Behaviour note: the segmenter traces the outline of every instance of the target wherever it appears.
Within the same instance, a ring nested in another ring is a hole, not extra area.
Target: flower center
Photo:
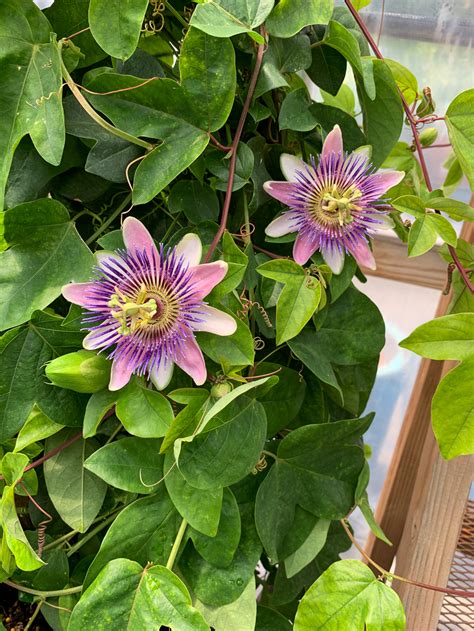
[[[168,292],[158,289],[148,290],[142,282],[138,295],[134,299],[127,296],[117,287],[108,304],[111,309],[111,314],[120,324],[119,330],[120,334],[126,336],[142,328],[152,327],[162,329],[166,329],[175,322],[178,312],[178,304]]]
[[[347,225],[353,221],[352,212],[361,210],[361,207],[354,203],[357,200],[362,196],[361,191],[352,185],[344,190],[335,185],[321,193],[312,209],[312,213],[315,219],[331,225],[337,224],[341,226]]]

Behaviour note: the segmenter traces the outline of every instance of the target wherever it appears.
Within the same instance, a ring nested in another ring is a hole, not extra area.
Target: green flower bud
[[[111,364],[109,360],[93,351],[82,350],[71,353],[59,357],[53,360],[46,366],[45,373],[53,385],[83,393],[94,393],[106,387],[109,381]]]
[[[211,389],[211,396],[215,399],[219,399],[231,392],[233,388],[231,383],[226,381],[227,382],[218,383],[214,384]]]
[[[432,128],[427,128],[422,131],[419,136],[422,146],[427,147],[433,144],[436,140],[438,136],[438,132],[437,129],[430,127]]]

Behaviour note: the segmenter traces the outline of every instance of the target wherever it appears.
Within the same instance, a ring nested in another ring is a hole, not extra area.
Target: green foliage
[[[446,113],[446,123],[453,148],[463,171],[467,178],[471,187],[474,188],[474,140],[473,121],[474,89],[464,91],[456,97],[450,105]]]
[[[472,90],[463,91],[449,106],[445,119],[453,149],[442,188],[430,191],[411,141],[400,142],[403,125],[409,128],[399,90],[412,110],[423,148],[432,145],[436,134],[415,119],[429,115],[443,116],[427,93],[419,94],[426,81],[395,60],[375,59],[354,14],[330,0],[166,0],[57,0],[44,13],[30,0],[4,0],[0,5],[0,150],[0,262],[0,578],[36,592],[18,598],[43,601],[42,611],[53,631],[168,628],[177,631],[301,631],[317,629],[403,629],[404,617],[397,595],[359,562],[338,560],[351,543],[340,521],[358,507],[376,537],[390,543],[374,519],[368,496],[369,466],[363,440],[374,415],[366,410],[386,332],[379,309],[351,281],[364,278],[354,257],[346,252],[343,269],[336,275],[316,251],[304,266],[291,258],[295,234],[267,237],[264,228],[287,208],[267,193],[265,182],[286,180],[291,155],[317,165],[323,143],[337,124],[342,131],[344,152],[366,152],[374,166],[406,172],[402,182],[380,196],[412,258],[437,246],[448,267],[453,296],[447,315],[417,329],[401,345],[428,358],[460,362],[442,380],[432,402],[433,429],[446,459],[474,452],[472,388],[474,301],[465,279],[473,283],[474,247],[457,236],[451,221],[473,221],[473,208],[453,196],[464,174],[473,185]],[[223,276],[186,322],[181,302],[162,302],[168,281],[144,288],[114,278],[107,286],[100,270],[116,270],[136,247],[135,264],[150,270],[149,241],[127,217],[141,220],[158,246],[184,248],[180,281],[171,282],[173,292],[185,277],[197,293],[212,275]],[[98,281],[105,298],[109,328],[100,354],[86,332],[101,320],[62,296],[65,284],[95,282],[64,291],[78,302],[98,300]],[[169,318],[166,341],[147,358],[163,319]],[[169,384],[162,374],[169,365],[153,361],[161,355],[177,360]],[[314,212],[333,212],[314,199]],[[357,12],[370,2],[352,2]],[[141,342],[128,353],[129,340]]]
[[[295,619],[294,631],[309,631],[317,627],[325,627],[330,631],[350,625],[354,631],[389,629],[395,631],[405,629],[405,618],[401,601],[394,591],[376,578],[370,568],[361,562],[354,560],[344,560],[334,564],[327,570],[322,575],[308,591],[303,598]]]

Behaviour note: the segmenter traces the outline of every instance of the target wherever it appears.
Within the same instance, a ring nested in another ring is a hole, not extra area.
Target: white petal
[[[265,232],[268,236],[276,238],[280,237],[292,232],[296,232],[297,228],[294,224],[294,220],[285,213],[280,216],[274,220],[265,228]]]
[[[196,266],[200,263],[202,255],[202,244],[198,235],[194,233],[188,233],[180,240],[176,247],[177,254],[183,257],[190,267]]]
[[[345,259],[344,252],[335,247],[333,248],[321,249],[321,253],[325,261],[329,266],[334,273],[339,275],[343,268]]]
[[[196,331],[203,331],[222,336],[232,335],[237,330],[237,323],[233,317],[213,307],[207,305],[200,308],[200,312],[202,313],[202,321],[194,324],[192,328]]]
[[[388,215],[378,214],[372,217],[378,222],[373,226],[377,230],[388,230],[393,229],[395,225],[393,219]]]
[[[296,171],[305,172],[306,170],[306,164],[299,158],[291,154],[283,153],[280,157],[280,167],[283,174],[287,181],[293,182],[297,181]]]
[[[161,361],[158,367],[155,366],[152,370],[150,374],[150,379],[158,391],[166,388],[169,384],[171,380],[173,374],[174,364],[170,359],[166,361]]]
[[[303,81],[305,85],[309,95],[312,100],[316,102],[320,96],[319,90],[315,83],[312,81],[306,71],[302,70],[296,73]]]

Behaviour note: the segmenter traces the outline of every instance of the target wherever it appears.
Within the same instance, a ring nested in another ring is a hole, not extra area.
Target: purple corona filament
[[[192,377],[197,385],[203,385],[207,375],[204,359],[193,332],[205,331],[221,335],[231,335],[236,329],[235,319],[225,313],[206,304],[203,299],[226,274],[227,264],[222,261],[200,265],[202,246],[196,234],[187,234],[175,248],[156,247],[151,236],[140,221],[128,217],[123,223],[123,234],[126,250],[100,254],[95,278],[88,283],[73,283],[63,287],[63,295],[70,301],[80,305],[85,309],[84,326],[89,332],[82,345],[89,350],[108,351],[113,362],[109,389],[116,390],[127,384],[132,374],[143,375],[151,379],[158,389],[163,389],[170,381],[175,363]]]
[[[375,262],[367,240],[377,229],[390,228],[393,224],[385,213],[375,208],[387,190],[400,182],[405,174],[399,171],[383,170],[376,172],[370,163],[366,152],[361,151],[348,154],[343,151],[341,128],[336,125],[325,140],[318,165],[312,156],[309,165],[293,155],[281,154],[281,169],[286,178],[286,182],[269,181],[263,185],[266,192],[290,208],[266,227],[266,234],[272,237],[279,237],[292,232],[298,232],[294,245],[293,259],[303,266],[318,249],[335,274],[341,272],[346,252],[352,254],[360,265],[375,269]]]

